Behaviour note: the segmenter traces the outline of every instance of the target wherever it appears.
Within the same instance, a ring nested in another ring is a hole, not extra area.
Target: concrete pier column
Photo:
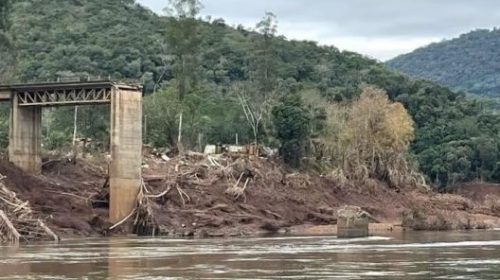
[[[138,192],[141,184],[142,144],[142,92],[134,88],[122,87],[114,87],[111,97],[111,126],[110,149],[111,153],[110,174],[110,222],[115,223],[119,222],[129,214],[135,205]]]
[[[18,99],[17,94],[13,94],[11,101],[10,129],[9,138],[9,160],[15,165],[24,171],[33,174],[41,174],[41,157],[40,153],[41,145],[41,107],[30,106],[22,107],[18,106]]]

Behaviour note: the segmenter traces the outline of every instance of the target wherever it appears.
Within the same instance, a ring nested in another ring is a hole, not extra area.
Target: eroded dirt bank
[[[173,236],[197,236],[204,237],[252,235],[265,232],[305,230],[318,225],[331,225],[336,223],[336,208],[345,205],[358,205],[371,214],[385,229],[385,224],[402,225],[418,229],[440,230],[497,227],[500,223],[500,186],[490,185],[479,188],[464,186],[460,195],[443,194],[405,189],[392,189],[380,184],[370,187],[341,185],[329,178],[312,173],[288,173],[277,161],[243,156],[224,156],[217,158],[210,158],[200,155],[190,155],[166,161],[152,157],[145,158],[144,178],[150,194],[159,194],[169,189],[168,194],[150,201],[154,222],[158,227],[155,233]],[[35,211],[39,211],[52,229],[62,237],[77,236],[94,236],[124,233],[123,226],[110,233],[109,228],[106,191],[106,165],[93,160],[79,160],[76,164],[62,161],[46,165],[41,176],[27,176],[4,160],[0,164],[0,173],[7,177],[3,182],[22,199],[28,200]]]

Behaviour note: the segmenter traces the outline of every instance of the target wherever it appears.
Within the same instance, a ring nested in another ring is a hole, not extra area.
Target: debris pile
[[[17,197],[16,193],[12,192],[4,185],[2,181],[5,177],[0,174],[0,242],[17,242],[22,241],[49,240],[58,241],[59,237],[53,232],[31,208],[28,201],[23,201]]]
[[[213,155],[189,152],[167,160],[154,155],[147,156],[144,160],[143,181],[137,199],[137,205],[128,216],[110,228],[119,232],[126,232],[131,229],[137,234],[146,235],[193,236],[208,237],[252,235],[262,232],[284,231],[296,225],[309,224],[331,224],[337,220],[333,211],[324,212],[324,209],[331,209],[339,203],[334,194],[340,189],[326,178],[305,173],[288,173],[285,167],[277,160],[236,153]]]
[[[165,161],[150,159],[147,166],[155,166],[154,171],[147,170],[137,198],[137,205],[129,215],[123,220],[111,227],[112,230],[122,225],[132,225],[134,233],[144,235],[167,234],[172,231],[172,221],[167,221],[164,217],[181,212],[192,211],[192,199],[187,190],[194,192],[199,201],[199,195],[196,191],[217,193],[223,189],[224,201],[228,201],[232,204],[247,204],[247,188],[258,183],[263,184],[267,179],[284,185],[283,170],[263,168],[261,159],[252,159],[245,155],[237,154],[215,155],[206,155],[199,153],[190,152],[182,156]],[[219,203],[218,207],[202,210],[197,210],[194,216],[196,221],[182,223],[180,228],[196,227],[203,212],[207,218],[212,211],[231,208],[227,204]],[[262,212],[273,213],[268,210],[262,210]],[[278,213],[273,217],[281,217]],[[170,213],[169,210],[179,209]],[[239,213],[240,217],[246,216]],[[214,224],[215,228],[220,227]],[[240,212],[235,209],[235,213]],[[252,220],[257,217],[253,216]]]

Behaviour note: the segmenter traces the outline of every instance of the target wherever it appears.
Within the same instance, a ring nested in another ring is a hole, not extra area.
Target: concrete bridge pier
[[[12,104],[11,108],[10,121],[9,144],[8,153],[9,151],[9,160],[25,172],[32,174],[41,174],[41,158],[40,154],[41,144],[41,107],[22,107],[17,105],[19,101],[18,96],[14,94],[11,100]]]
[[[111,144],[110,149],[111,153],[110,174],[110,222],[117,223],[125,217],[130,214],[135,205],[138,192],[140,188],[142,177],[141,171],[142,159],[142,92],[126,88],[115,87],[111,96]]]

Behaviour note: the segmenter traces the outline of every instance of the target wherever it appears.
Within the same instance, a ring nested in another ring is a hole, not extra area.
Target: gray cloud
[[[210,15],[214,18],[220,17],[233,24],[243,24],[250,27],[262,17],[267,10],[277,14],[280,25],[280,33],[290,38],[315,40],[323,44],[334,44],[339,48],[357,51],[381,59],[386,59],[443,38],[451,38],[468,31],[479,28],[490,28],[500,25],[500,1],[496,0],[252,0],[202,0],[205,7],[203,11],[203,15]],[[167,0],[137,0],[158,12],[167,4]]]

